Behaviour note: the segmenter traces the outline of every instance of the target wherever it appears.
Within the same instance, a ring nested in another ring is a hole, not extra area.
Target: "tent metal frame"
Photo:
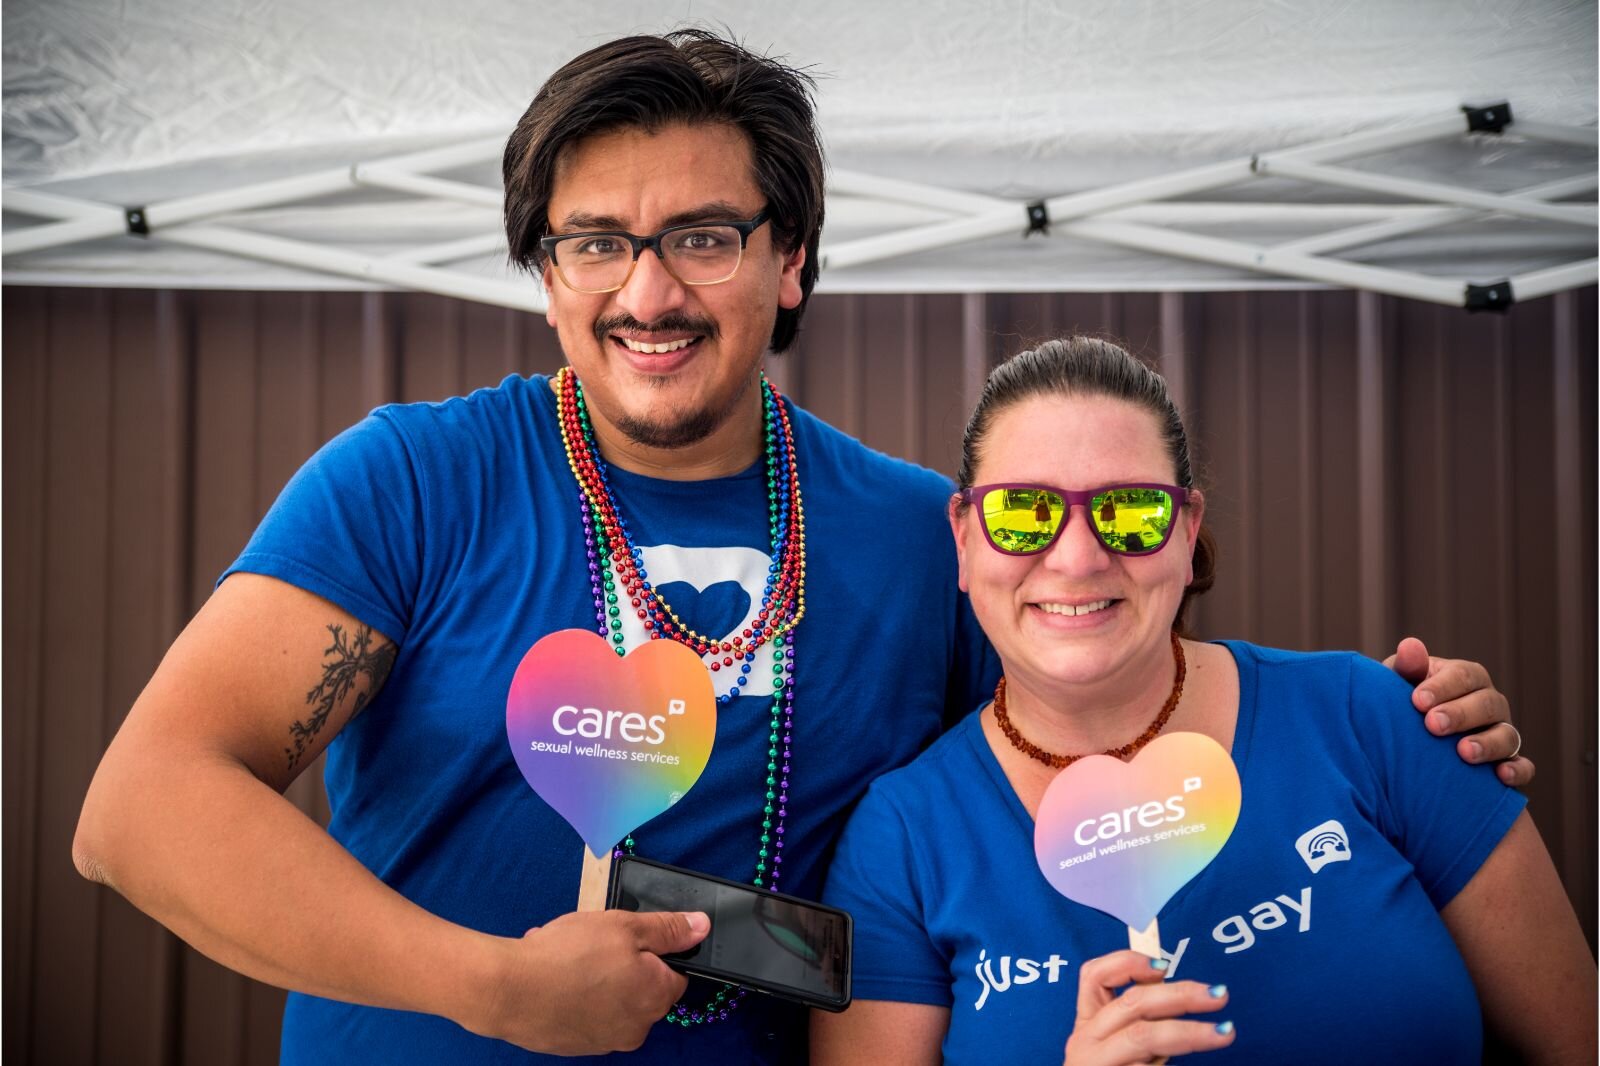
[[[1600,259],[1590,258],[1482,283],[1356,263],[1330,253],[1498,214],[1596,230],[1597,205],[1552,202],[1600,189],[1600,178],[1592,171],[1503,194],[1373,173],[1336,165],[1354,158],[1472,132],[1498,134],[1512,121],[1508,104],[1499,104],[1398,129],[1358,134],[1028,203],[848,171],[832,172],[829,193],[899,206],[924,219],[891,232],[824,245],[818,258],[825,271],[1006,235],[1059,234],[1302,281],[1368,290],[1474,310],[1505,310],[1515,302],[1600,281]],[[210,220],[255,209],[276,207],[356,189],[379,190],[500,210],[502,191],[435,174],[498,159],[504,142],[495,137],[147,205],[123,207],[15,186],[4,188],[4,208],[50,221],[8,231],[0,239],[0,252],[7,260],[30,252],[130,233],[150,238],[352,279],[535,312],[546,309],[542,286],[449,270],[445,264],[506,249],[504,234],[496,231],[379,256],[260,233]],[[1249,182],[1268,175],[1393,196],[1409,203],[1374,205],[1322,205],[1163,203],[1170,199]],[[1205,217],[1208,211],[1243,217],[1333,221],[1335,229],[1271,246],[1198,234],[1177,227]],[[1595,149],[1596,129],[1522,122],[1515,129],[1523,137]]]

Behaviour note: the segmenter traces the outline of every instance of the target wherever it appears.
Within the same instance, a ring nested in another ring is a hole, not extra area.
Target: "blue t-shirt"
[[[1230,1048],[1185,1059],[1197,1063],[1478,1062],[1483,1034],[1473,984],[1438,912],[1469,881],[1525,806],[1522,796],[1500,784],[1491,768],[1464,765],[1448,740],[1431,737],[1420,725],[1404,681],[1378,663],[1350,653],[1299,654],[1229,643],[1239,669],[1240,703],[1232,755],[1241,776],[1242,809],[1235,831],[1216,859],[1168,903],[1158,918],[1162,945],[1172,964],[1167,977],[1227,984],[1231,1001],[1211,1020],[1234,1019],[1239,1036]],[[1035,864],[1033,825],[984,737],[978,715],[971,715],[910,766],[876,782],[851,819],[829,874],[826,899],[855,915],[855,998],[938,1005],[952,1012],[943,1050],[946,1062],[1059,1063],[1074,1021],[1079,964],[1129,944],[1123,923],[1058,895]]]
[[[506,705],[511,679],[527,648],[553,630],[596,626],[575,480],[568,468],[547,378],[516,378],[446,403],[383,407],[327,445],[295,475],[232,569],[272,575],[324,597],[399,644],[385,688],[329,745],[326,772],[333,837],[386,883],[432,913],[481,931],[513,937],[575,908],[580,869],[581,839],[523,780],[507,743]],[[795,737],[779,889],[816,898],[827,857],[849,809],[877,775],[908,762],[939,734],[948,707],[965,712],[993,682],[997,666],[956,585],[954,551],[942,512],[952,487],[942,476],[874,452],[791,406],[807,536],[806,616],[795,632]],[[760,461],[738,475],[709,481],[669,482],[611,470],[611,484],[652,581],[688,626],[706,634],[737,634],[758,609],[770,553],[764,464]],[[755,872],[763,814],[773,659],[770,645],[758,654],[746,693],[720,708],[712,760],[697,784],[673,807],[635,832],[640,855],[747,882]],[[539,1058],[433,1017],[292,995],[284,1022],[283,1062],[522,1063]],[[651,1062],[762,1061],[803,1055],[803,1010],[750,994],[727,1022],[687,1030],[660,1023],[639,1055]],[[625,611],[629,648],[645,641],[643,627]],[[690,1006],[703,1007],[715,987],[691,984]]]

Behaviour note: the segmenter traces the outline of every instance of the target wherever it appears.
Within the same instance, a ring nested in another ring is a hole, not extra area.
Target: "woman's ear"
[[[1188,543],[1188,560],[1185,587],[1189,586],[1194,580],[1193,560],[1198,543],[1198,536],[1203,523],[1205,504],[1204,494],[1198,490],[1189,490],[1183,510],[1183,524]]]
[[[965,508],[958,495],[952,495],[947,505],[947,514],[955,544],[958,562],[958,586],[963,593],[969,592],[966,573],[967,545],[967,534],[972,524],[964,521]]]

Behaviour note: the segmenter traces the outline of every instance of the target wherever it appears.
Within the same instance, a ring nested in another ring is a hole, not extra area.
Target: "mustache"
[[[595,321],[593,329],[597,340],[603,343],[609,333],[616,332],[687,332],[700,334],[709,339],[714,339],[719,335],[716,324],[707,318],[676,313],[666,315],[649,323],[642,323],[627,313],[621,312],[601,317]]]

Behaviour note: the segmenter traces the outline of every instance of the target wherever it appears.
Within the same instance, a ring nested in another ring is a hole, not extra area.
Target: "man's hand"
[[[1399,642],[1396,653],[1383,662],[1415,686],[1412,705],[1424,714],[1427,730],[1438,736],[1469,733],[1457,742],[1458,755],[1468,763],[1500,762],[1495,771],[1503,783],[1519,788],[1531,783],[1536,769],[1532,761],[1520,753],[1521,736],[1511,724],[1508,700],[1493,685],[1486,669],[1477,662],[1431,657],[1421,640],[1408,637]]]
[[[701,941],[709,930],[709,919],[702,913],[600,911],[566,914],[525,934],[520,940],[503,941],[507,949],[499,961],[483,1016],[462,1023],[472,1031],[507,1041],[530,1050],[563,1055],[593,1054],[634,1050],[643,1043],[652,1025],[663,1017],[686,988],[686,979],[666,966],[658,955],[686,950]]]

